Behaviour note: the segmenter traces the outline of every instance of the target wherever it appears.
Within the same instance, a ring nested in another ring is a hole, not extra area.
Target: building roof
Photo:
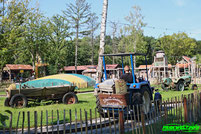
[[[140,69],[146,69],[146,65],[141,65],[137,68]],[[152,67],[152,65],[147,65],[147,67],[148,69]]]
[[[146,69],[146,65],[141,65],[136,69]],[[147,68],[149,69],[154,65],[147,65]],[[170,64],[168,64],[168,68],[172,68],[172,65]],[[156,65],[156,67],[157,67],[157,66]]]
[[[83,65],[81,66],[77,66],[77,70],[80,71],[86,70],[87,69],[91,69],[95,68],[96,70],[97,66],[98,65]],[[118,64],[107,64],[106,67],[107,70],[114,69],[116,69],[118,66]],[[75,66],[65,66],[64,69],[64,71],[74,71],[75,70]]]
[[[33,67],[30,65],[16,64],[6,64],[3,70],[33,70]]]
[[[190,61],[191,58],[186,56],[182,56],[188,63],[192,61]]]
[[[83,73],[96,73],[96,69],[87,69],[82,72]]]

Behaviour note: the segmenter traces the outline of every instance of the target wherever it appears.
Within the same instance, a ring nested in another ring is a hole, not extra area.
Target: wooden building
[[[18,80],[23,79],[31,77],[33,72],[33,67],[31,65],[15,64],[6,64],[4,68],[3,67],[2,80],[7,80],[12,81],[12,80],[16,81],[20,81]]]
[[[83,65],[81,66],[77,66],[77,73],[80,74],[91,77],[91,78],[96,79],[96,73],[97,65]],[[117,64],[107,64],[106,66],[107,74],[108,78],[117,78],[119,77],[121,72],[119,71],[123,69],[119,69],[120,66]],[[64,68],[64,72],[67,73],[75,73],[75,66],[65,66]]]

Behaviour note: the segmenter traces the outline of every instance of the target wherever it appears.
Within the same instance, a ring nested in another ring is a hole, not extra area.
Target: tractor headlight
[[[134,88],[136,88],[136,85],[133,85]]]

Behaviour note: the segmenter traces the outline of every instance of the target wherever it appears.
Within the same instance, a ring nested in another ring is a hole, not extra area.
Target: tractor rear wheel
[[[143,91],[142,99],[143,101],[142,109],[145,114],[148,114],[150,112],[151,108],[151,100],[150,95],[148,89],[149,91],[148,87],[144,86],[143,86],[141,90]]]
[[[176,86],[176,90],[179,91],[184,91],[184,81],[180,80],[177,84]]]
[[[96,107],[99,113],[102,113],[102,109],[100,103],[100,101],[98,95],[96,97]]]
[[[148,114],[151,109],[151,100],[149,90],[147,86],[143,86],[141,89],[141,92],[137,92],[133,93],[133,98],[132,96],[133,104],[134,106],[141,105],[142,105],[142,111],[146,114]]]

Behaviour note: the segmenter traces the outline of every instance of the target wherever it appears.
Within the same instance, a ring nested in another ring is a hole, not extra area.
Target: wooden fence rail
[[[186,123],[195,123],[200,120],[201,114],[201,93],[195,92],[195,93],[178,97],[170,98],[162,102],[160,101],[156,101],[152,103],[151,110],[148,114],[144,114],[142,110],[143,105],[138,105],[134,107],[130,106],[124,109],[105,109],[101,114],[97,112],[99,109],[72,109],[68,110],[66,109],[62,110],[40,111],[33,111],[14,113],[4,113],[9,115],[9,119],[4,124],[0,133],[6,134],[10,134],[12,133],[16,134],[20,133],[25,134],[39,133],[46,134],[55,133],[59,134],[63,133],[88,134],[88,133],[92,134],[113,133],[115,134],[120,133],[122,134],[127,132],[134,134],[153,134],[162,133],[164,130],[163,126],[169,124],[174,123],[182,125]],[[14,125],[14,115],[17,115],[16,125]],[[33,118],[29,117],[33,116]]]

